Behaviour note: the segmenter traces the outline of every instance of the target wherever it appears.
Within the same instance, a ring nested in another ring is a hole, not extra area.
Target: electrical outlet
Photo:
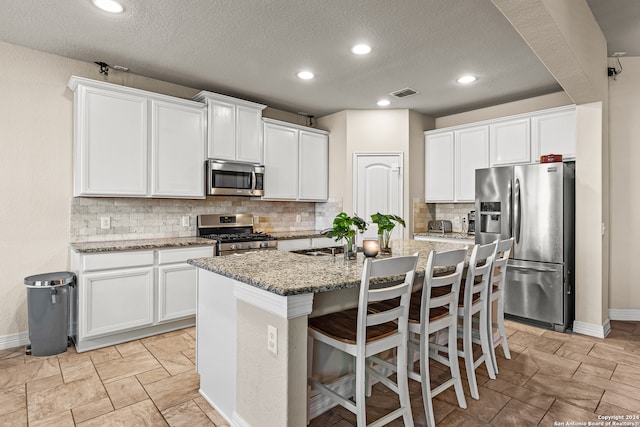
[[[109,229],[111,226],[111,221],[110,217],[101,217],[100,219],[101,229]]]
[[[275,354],[277,354],[278,347],[277,342],[277,328],[271,325],[268,325],[268,338],[267,347],[269,351]]]
[[[298,214],[296,216],[296,222],[299,223],[301,222],[301,216],[302,215]]]
[[[253,223],[255,224],[259,224],[260,220],[260,217],[258,215],[254,215],[253,218]]]
[[[184,227],[188,227],[190,224],[190,217],[188,216],[182,216],[181,221],[182,226]]]

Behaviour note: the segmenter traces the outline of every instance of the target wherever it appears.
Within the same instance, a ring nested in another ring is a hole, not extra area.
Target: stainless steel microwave
[[[207,195],[225,195],[248,196],[262,196],[264,193],[264,166],[259,164],[212,159],[208,159],[206,163],[207,189]]]

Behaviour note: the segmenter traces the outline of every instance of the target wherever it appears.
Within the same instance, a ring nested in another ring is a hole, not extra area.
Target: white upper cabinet
[[[206,102],[208,109],[207,134],[207,157],[212,158],[257,163],[263,163],[262,110],[267,106],[211,92],[203,91],[196,95],[193,99],[197,101]]]
[[[489,125],[484,125],[456,130],[431,131],[426,134],[425,141],[426,145],[425,198],[427,202],[467,202],[475,200],[475,169],[489,167]]]
[[[529,117],[501,121],[490,124],[490,162],[491,166],[507,165],[512,164],[527,163],[531,162],[531,149],[530,126],[530,121]]]
[[[205,157],[204,106],[200,103],[122,86],[73,76],[67,85],[74,93],[74,196],[204,198],[204,163]]]
[[[455,131],[455,201],[460,202],[471,202],[475,200],[475,170],[489,167],[489,127],[485,125]]]
[[[198,198],[204,196],[205,125],[205,117],[203,108],[158,101],[152,101],[152,169],[153,173],[151,195],[155,197],[181,197]]]
[[[425,198],[427,202],[454,201],[454,133],[452,130],[433,134],[427,134],[425,137]]]
[[[541,155],[554,154],[562,154],[564,160],[572,159],[576,159],[576,111],[574,106],[568,108],[564,108],[532,116],[531,120],[532,132],[532,149],[533,161],[539,161]]]
[[[147,136],[148,120],[148,105],[146,97],[124,91],[82,85],[74,86],[74,191],[74,196],[147,196],[148,190],[147,156],[148,150]]]
[[[299,193],[298,198],[302,200],[327,200],[328,196],[328,135],[319,133],[306,131],[300,131],[299,138]]]
[[[328,132],[270,119],[264,119],[264,156],[265,174],[264,181],[265,191],[263,199],[274,199],[312,201],[326,201],[328,196]]]

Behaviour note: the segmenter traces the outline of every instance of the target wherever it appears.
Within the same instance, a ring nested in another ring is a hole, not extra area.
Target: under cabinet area
[[[100,253],[85,253],[71,252],[71,267],[77,276],[77,284],[73,294],[71,323],[72,335],[79,352],[85,351],[193,325],[195,320],[197,275],[196,268],[186,263],[188,259],[214,256],[214,248],[211,246],[165,249]]]
[[[73,152],[74,196],[204,198],[204,171],[203,167],[205,156],[205,108],[203,104],[192,101],[98,81],[72,76],[67,86],[74,91],[74,147]]]
[[[267,106],[260,104],[206,91],[201,91],[193,99],[207,104],[208,124],[207,129],[207,157],[217,159],[232,160],[255,163],[263,163],[262,110]]]
[[[324,131],[270,119],[264,119],[264,144],[265,186],[263,199],[313,201],[326,201],[328,197],[328,132]]]

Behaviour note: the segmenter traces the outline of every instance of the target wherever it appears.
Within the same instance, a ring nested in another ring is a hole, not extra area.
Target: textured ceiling
[[[157,0],[149,1],[121,0],[126,12],[119,15],[109,15],[94,8],[89,0],[3,0],[0,18],[0,40],[89,62],[98,61],[129,67],[130,72],[199,89],[209,90],[256,101],[292,112],[303,112],[319,117],[339,110],[376,108],[375,101],[391,92],[408,86],[420,94],[401,100],[392,100],[391,108],[409,108],[435,117],[562,90],[557,83],[490,0],[318,0],[314,1],[292,0]],[[359,57],[350,53],[350,47],[359,42],[368,42],[374,49],[370,55]],[[480,79],[471,86],[460,86],[454,80],[463,73],[474,73]],[[294,75],[303,67],[312,70],[317,75],[313,81],[301,81]],[[610,3],[594,0],[589,3]],[[637,4],[640,0],[627,0]]]
[[[607,49],[609,56],[616,52],[626,52],[626,56],[640,56],[640,0],[587,0],[588,3],[607,41]]]

